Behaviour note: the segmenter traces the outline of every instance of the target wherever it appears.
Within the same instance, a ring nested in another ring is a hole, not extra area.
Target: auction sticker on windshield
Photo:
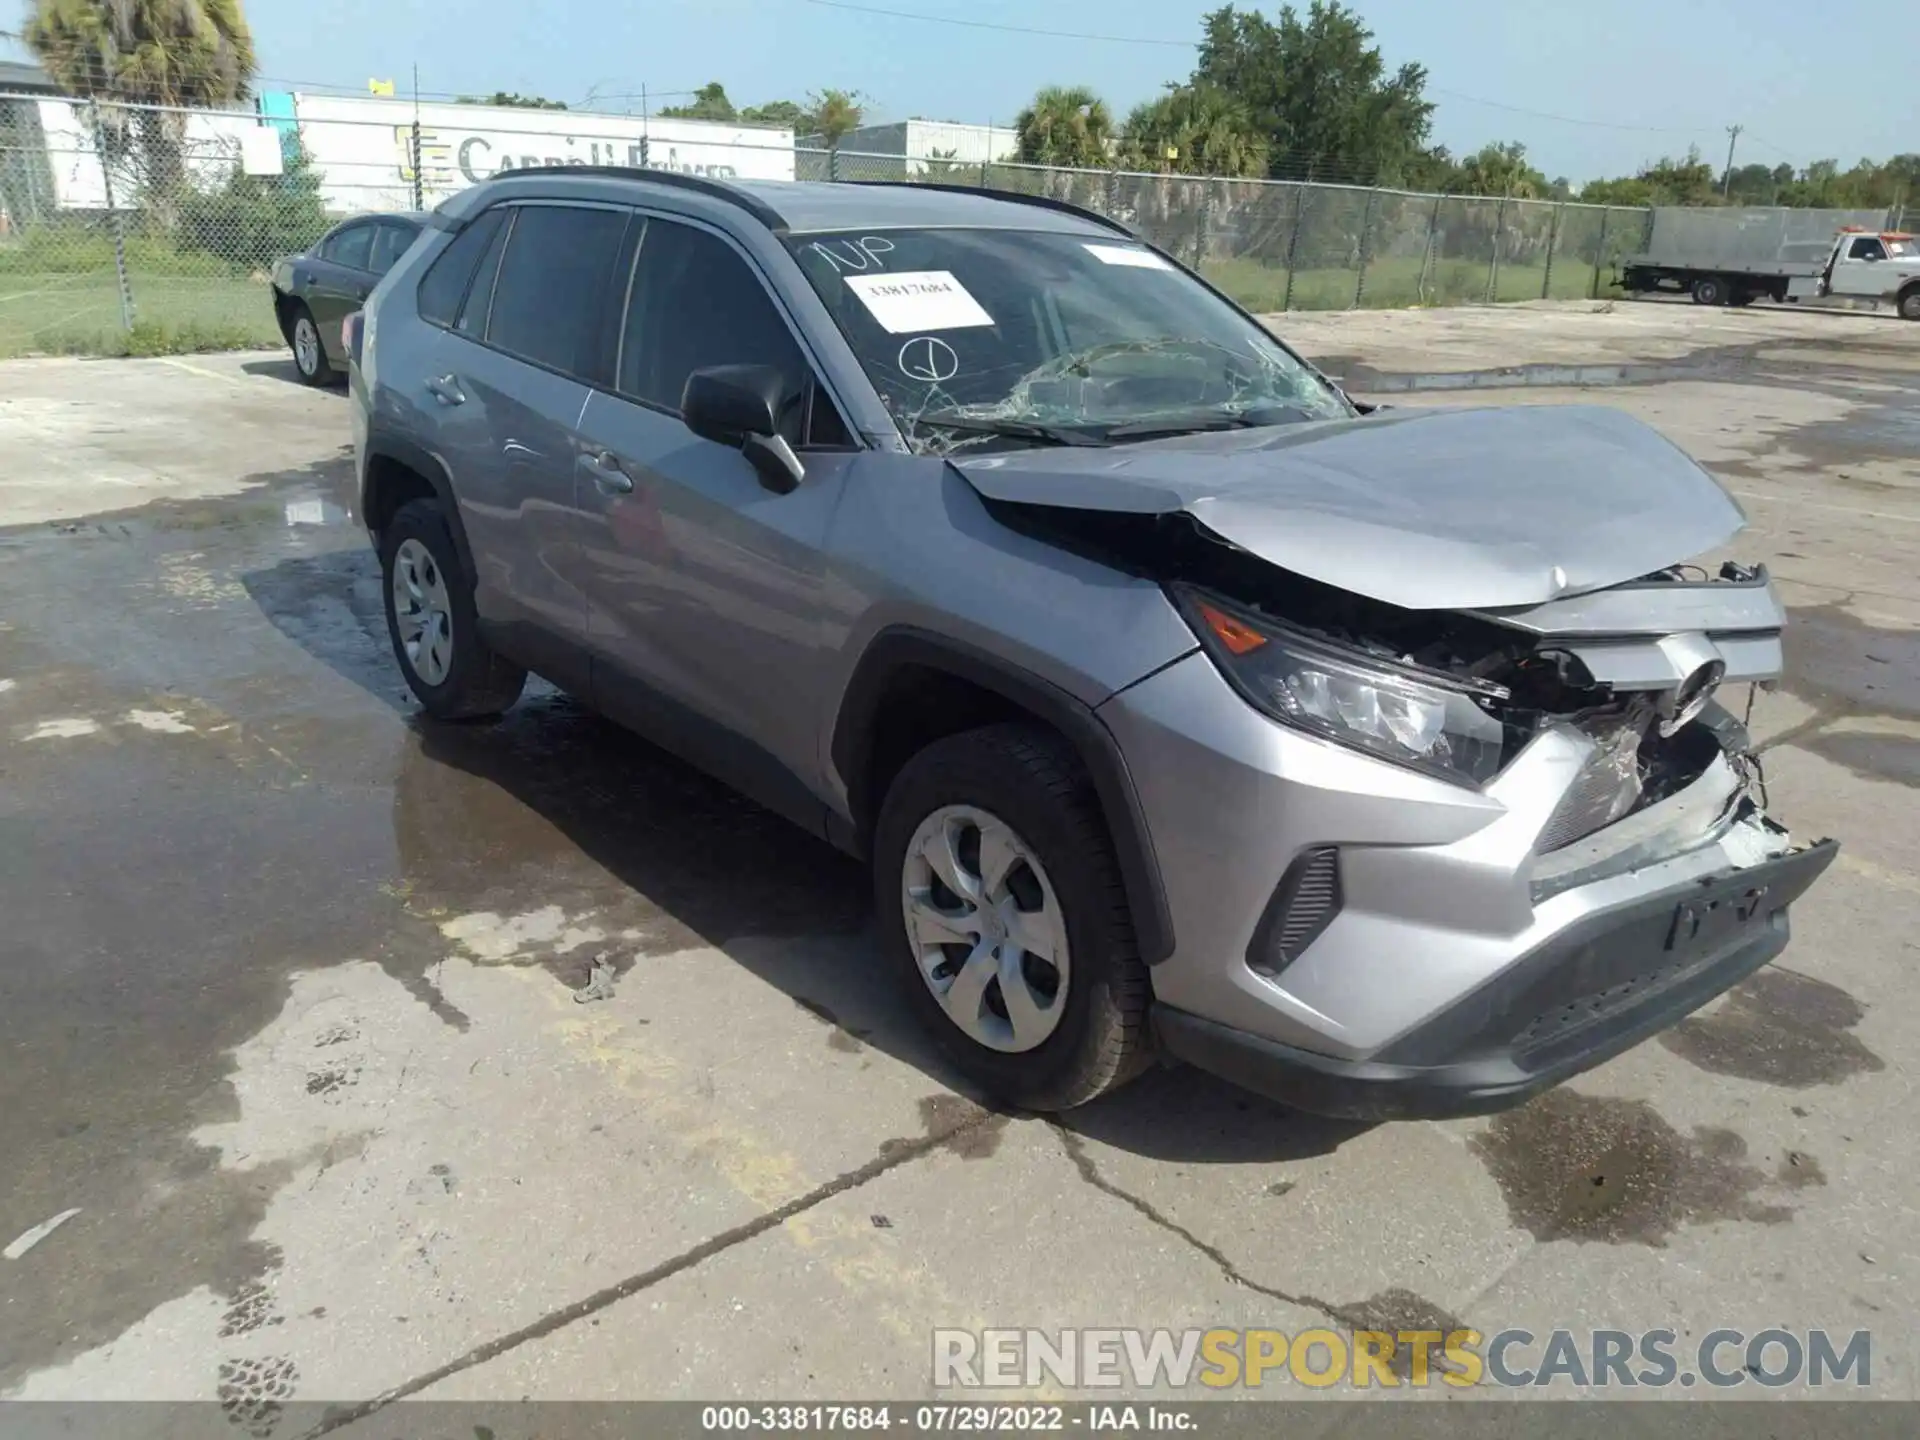
[[[995,321],[949,271],[922,271],[845,277],[845,281],[882,327],[891,333],[903,334],[992,325]]]
[[[1172,268],[1164,258],[1150,250],[1136,247],[1088,243],[1083,246],[1093,257],[1107,265],[1167,270]]]

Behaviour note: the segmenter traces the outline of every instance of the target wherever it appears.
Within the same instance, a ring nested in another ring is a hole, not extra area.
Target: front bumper
[[[1475,1114],[1506,1108],[1611,1058],[1683,1018],[1778,955],[1789,941],[1788,907],[1826,869],[1837,853],[1837,843],[1826,841],[1787,856],[1639,898],[1592,914],[1525,955],[1487,984],[1367,1060],[1346,1060],[1292,1047],[1160,1004],[1154,1010],[1155,1031],[1169,1054],[1308,1113],[1372,1121]]]
[[[1160,1033],[1171,1053],[1311,1111],[1373,1118],[1497,1109],[1602,1061],[1680,1018],[1778,954],[1788,940],[1786,908],[1832,860],[1833,845],[1800,848],[1757,812],[1723,753],[1685,788],[1582,840],[1548,850],[1542,838],[1592,752],[1591,742],[1568,730],[1545,731],[1488,786],[1477,790],[1403,769],[1281,726],[1246,705],[1203,655],[1174,663],[1100,708],[1127,759],[1160,863],[1176,936],[1173,953],[1151,970]],[[1720,906],[1709,934],[1680,943],[1672,932],[1682,908],[1728,897],[1755,912],[1731,928]],[[1300,880],[1302,859],[1331,851],[1338,870]],[[1294,894],[1314,896],[1322,910],[1295,925]]]

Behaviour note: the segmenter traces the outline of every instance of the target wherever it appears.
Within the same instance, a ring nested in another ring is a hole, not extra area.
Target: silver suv
[[[733,184],[654,171],[523,169],[449,200],[348,330],[362,514],[381,556],[395,656],[426,712],[445,721],[498,714],[537,673],[871,864],[885,958],[959,1071],[997,1098],[1038,1110],[1083,1104],[1166,1052],[1307,1110],[1370,1118],[1495,1110],[1602,1061],[1687,1014],[1783,950],[1788,906],[1834,858],[1833,843],[1800,844],[1764,814],[1759,765],[1717,691],[1776,675],[1784,614],[1762,569],[1681,565],[1732,537],[1744,516],[1710,476],[1650,429],[1606,408],[1550,407],[1367,413],[1208,284],[1112,221],[1055,202],[918,185]]]

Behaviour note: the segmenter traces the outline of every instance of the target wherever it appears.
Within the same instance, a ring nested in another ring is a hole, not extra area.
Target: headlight
[[[1476,786],[1493,777],[1501,765],[1505,726],[1476,702],[1474,687],[1318,639],[1214,597],[1181,588],[1174,592],[1182,611],[1216,665],[1252,704],[1283,723],[1386,759]]]

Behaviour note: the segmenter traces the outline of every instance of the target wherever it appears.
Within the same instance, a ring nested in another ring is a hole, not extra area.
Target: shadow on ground
[[[306,385],[290,356],[281,355],[271,358],[263,358],[245,361],[240,366],[241,371],[250,376],[284,381],[288,384],[305,387]],[[312,388],[345,397],[346,389],[344,377],[337,375],[333,383]]]
[[[498,722],[449,726],[424,720],[403,695],[388,644],[373,557],[360,549],[294,557],[242,577],[246,589],[272,624],[322,663],[410,717],[393,782],[395,847],[412,905],[436,913],[524,913],[551,904],[601,914],[635,937],[622,943],[617,969],[639,956],[712,946],[792,998],[822,1029],[822,1043],[839,1050],[871,1045],[953,1088],[964,1089],[913,1020],[872,931],[871,883],[865,866],[540,682]],[[1297,1115],[1185,1067],[1162,1067],[1066,1119],[1070,1129],[1106,1144],[1152,1157],[1201,1163],[1288,1159],[1327,1153],[1358,1129]],[[571,986],[586,983],[590,949],[562,956],[552,967]]]

